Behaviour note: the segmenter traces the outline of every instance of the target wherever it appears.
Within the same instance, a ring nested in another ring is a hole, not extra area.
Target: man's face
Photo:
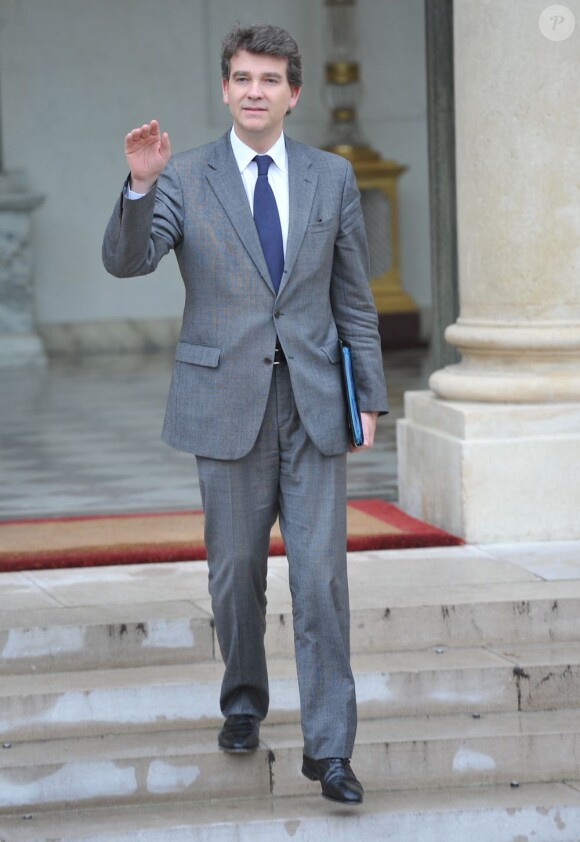
[[[232,116],[236,133],[241,140],[257,152],[264,152],[272,146],[282,132],[284,117],[289,109],[295,106],[299,98],[300,88],[290,86],[287,77],[287,59],[241,51],[232,57],[230,65],[230,78],[222,81],[223,101],[228,106]]]

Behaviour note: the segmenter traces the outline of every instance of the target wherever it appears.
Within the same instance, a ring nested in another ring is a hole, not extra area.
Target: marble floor
[[[38,517],[138,511],[163,511],[201,508],[201,502],[195,462],[192,456],[173,450],[161,442],[160,434],[171,369],[171,357],[164,354],[135,355],[93,356],[78,359],[54,358],[46,369],[0,369],[0,520]],[[351,498],[372,496],[397,500],[396,421],[403,413],[404,391],[426,388],[430,357],[425,349],[385,352],[384,361],[392,412],[380,421],[374,449],[349,456],[348,493]]]

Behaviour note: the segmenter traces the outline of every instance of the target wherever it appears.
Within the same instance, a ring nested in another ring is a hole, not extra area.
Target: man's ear
[[[224,104],[229,105],[229,80],[225,79],[222,79],[222,95]]]
[[[301,92],[301,88],[297,87],[291,87],[291,98],[288,109],[285,115],[286,117],[292,114],[293,110],[297,103]]]
[[[291,98],[289,108],[291,111],[295,107],[298,101],[301,91],[301,87],[291,87]]]

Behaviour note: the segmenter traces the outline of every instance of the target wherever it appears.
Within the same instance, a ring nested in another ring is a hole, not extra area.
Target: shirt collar
[[[240,140],[232,127],[230,138],[232,149],[240,172],[241,174],[253,160],[257,153]],[[287,172],[287,159],[284,132],[282,132],[277,140],[273,145],[265,154],[270,155],[277,167],[283,172]]]

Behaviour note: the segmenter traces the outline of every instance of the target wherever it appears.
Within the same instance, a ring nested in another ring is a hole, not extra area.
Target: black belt
[[[287,365],[287,361],[283,350],[280,346],[276,346],[275,351],[273,363],[275,365]]]

